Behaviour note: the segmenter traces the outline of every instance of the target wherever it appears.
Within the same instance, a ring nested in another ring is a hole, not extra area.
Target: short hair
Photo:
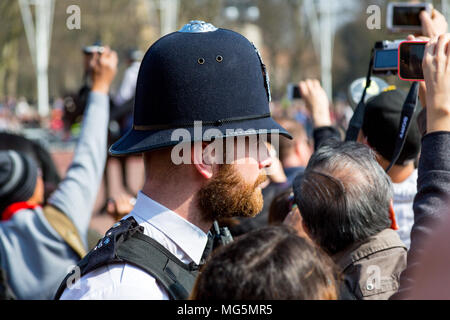
[[[322,147],[312,156],[302,179],[296,179],[293,184],[295,201],[298,206],[309,236],[323,249],[330,254],[334,254],[357,242],[362,241],[390,227],[389,209],[393,194],[392,181],[377,162],[373,151],[367,146],[353,142],[335,142]]]
[[[292,228],[285,226],[270,226],[246,233],[228,245],[217,248],[202,269],[197,279],[191,296],[192,300],[290,300],[337,299],[335,266],[329,257],[308,240],[298,236]]]

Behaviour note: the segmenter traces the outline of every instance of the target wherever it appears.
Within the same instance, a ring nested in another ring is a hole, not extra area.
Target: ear
[[[297,156],[297,157],[301,158],[302,156],[303,151],[303,147],[301,141],[299,140],[295,142],[295,152]]]
[[[297,156],[300,161],[300,166],[302,166],[306,167],[310,158],[313,153],[313,149],[310,144],[306,141],[297,141],[295,145],[295,152]]]
[[[357,142],[362,144],[369,145],[368,142],[367,138],[364,134],[361,128],[358,133],[357,140],[356,140]]]
[[[389,209],[389,217],[391,221],[391,226],[390,228],[394,230],[398,230],[399,228],[397,224],[394,210],[393,205],[393,201],[391,198]]]
[[[210,179],[213,175],[213,169],[214,163],[213,165],[210,161],[206,161],[204,160],[208,160],[204,158],[203,151],[207,146],[207,144],[203,142],[196,142],[192,144],[191,149],[191,160],[194,166],[200,174],[202,176],[206,179]]]

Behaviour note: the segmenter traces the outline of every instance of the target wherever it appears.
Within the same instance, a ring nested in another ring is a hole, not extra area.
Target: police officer
[[[256,215],[262,208],[261,184],[265,179],[265,169],[271,165],[271,158],[266,144],[261,141],[265,134],[282,135],[290,138],[290,134],[271,118],[269,109],[270,89],[265,67],[257,50],[245,37],[233,31],[217,28],[201,21],[192,21],[180,30],[163,37],[153,44],[145,54],[139,70],[135,100],[133,128],[110,148],[110,154],[119,156],[142,153],[145,167],[145,183],[138,195],[134,210],[110,230],[98,244],[64,280],[55,297],[62,299],[166,299],[187,298],[192,287],[196,272],[204,254],[214,221],[224,217]]]

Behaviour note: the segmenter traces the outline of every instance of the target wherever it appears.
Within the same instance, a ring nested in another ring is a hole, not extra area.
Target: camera
[[[298,84],[293,83],[289,83],[287,87],[287,96],[289,100],[300,99],[302,98],[301,95],[300,89]]]
[[[405,41],[400,44],[399,49],[399,59],[398,74],[400,79],[406,81],[423,81],[424,77],[423,75],[422,62],[424,56],[426,41]]]
[[[426,11],[431,14],[433,8],[431,3],[389,3],[387,9],[387,27],[389,31],[399,33],[403,32],[408,33],[415,33],[421,31],[421,21],[419,17],[421,11]]]
[[[372,70],[374,74],[383,75],[396,75],[398,71],[398,48],[401,42],[405,40],[396,40],[392,41],[386,40],[376,42],[374,49],[374,61]]]

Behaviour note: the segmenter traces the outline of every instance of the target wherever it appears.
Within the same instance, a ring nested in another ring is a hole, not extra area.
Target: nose
[[[272,165],[272,161],[273,162],[271,157],[269,157],[263,161],[260,161],[259,164],[259,168],[261,169],[270,167]]]

